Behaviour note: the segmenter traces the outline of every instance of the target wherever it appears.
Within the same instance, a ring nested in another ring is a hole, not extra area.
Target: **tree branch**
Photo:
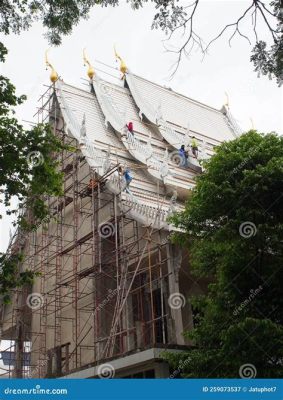
[[[274,41],[275,41],[276,43],[277,39],[274,33],[277,31],[275,30],[273,30],[270,25],[269,22],[266,17],[263,11],[259,5],[257,7],[262,15],[263,18],[271,33]]]
[[[219,34],[209,42],[206,48],[206,52],[211,45],[211,44],[221,37],[225,31],[231,27],[235,26],[235,31],[232,35],[229,40],[229,45],[232,38],[238,30],[241,36],[245,37],[250,42],[248,38],[245,35],[241,34],[238,28],[240,21],[244,19],[248,12],[253,8],[257,1],[258,0],[253,0],[252,4],[246,10],[242,16],[234,23],[229,24],[225,26]]]
[[[259,41],[257,29],[258,15],[258,10],[260,13],[264,21],[272,35],[274,42],[278,41],[277,31],[272,28],[268,19],[265,13],[266,13],[276,19],[275,13],[272,13],[261,0],[252,0],[250,4],[239,18],[235,22],[228,24],[221,30],[219,34],[212,39],[204,48],[203,41],[199,35],[194,30],[194,19],[198,5],[200,0],[196,0],[184,8],[185,9],[191,8],[190,16],[184,20],[179,25],[172,28],[166,42],[168,42],[179,29],[183,29],[182,38],[187,32],[187,37],[183,44],[176,50],[169,49],[165,46],[166,51],[178,54],[177,59],[173,66],[173,71],[170,77],[170,79],[174,76],[179,66],[183,56],[189,57],[195,46],[196,47],[201,50],[204,56],[208,51],[209,47],[227,31],[231,28],[234,30],[228,40],[230,48],[232,40],[237,34],[247,40],[251,46],[251,41],[249,37],[242,32],[240,28],[240,24],[247,16],[250,11],[252,11],[251,18],[252,16],[252,27],[255,37],[256,43],[260,42]]]

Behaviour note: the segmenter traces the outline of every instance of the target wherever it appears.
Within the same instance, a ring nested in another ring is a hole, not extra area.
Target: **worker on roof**
[[[193,154],[195,158],[198,158],[198,144],[196,139],[195,136],[192,136],[191,145],[192,154]]]
[[[133,133],[133,122],[129,122],[127,125],[128,130],[132,133]]]
[[[185,149],[185,145],[181,145],[181,148],[179,150],[179,154],[181,158],[180,166],[182,166],[186,167],[188,164],[187,159],[188,161],[188,153]]]
[[[133,137],[134,135],[133,126],[133,122],[128,122],[130,123],[126,124],[126,127],[128,131],[132,134]]]
[[[129,189],[130,184],[133,178],[132,179],[131,173],[129,168],[126,168],[123,174],[126,184],[125,191],[130,194],[131,194],[130,190]]]

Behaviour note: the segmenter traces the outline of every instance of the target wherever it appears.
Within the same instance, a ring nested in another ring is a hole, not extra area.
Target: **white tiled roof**
[[[216,141],[220,142],[233,139],[236,133],[229,124],[226,118],[222,112],[179,94],[176,93],[171,90],[151,82],[143,78],[137,76],[129,72],[126,75],[126,80],[134,99],[138,107],[141,111],[151,122],[155,123],[158,110],[161,111],[163,119],[176,126],[185,128],[189,127],[191,131],[198,133]]]
[[[86,126],[86,131],[88,139],[103,144],[102,148],[107,148],[107,144],[116,148],[121,146],[120,142],[115,134],[109,129],[107,129],[104,123],[104,117],[101,111],[96,97],[89,91],[80,89],[62,82],[57,82],[57,97],[63,113],[69,110],[72,114],[72,118],[74,118],[78,124],[77,128],[77,132],[72,131],[72,135],[79,139],[81,125],[85,114]]]

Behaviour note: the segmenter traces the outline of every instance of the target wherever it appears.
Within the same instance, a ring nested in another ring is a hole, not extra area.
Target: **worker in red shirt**
[[[130,121],[127,125],[128,130],[133,134],[133,123],[131,122]]]

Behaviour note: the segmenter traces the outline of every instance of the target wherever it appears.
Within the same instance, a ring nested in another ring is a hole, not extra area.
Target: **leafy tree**
[[[283,63],[283,8],[280,0],[271,0],[268,7],[262,0],[251,0],[244,7],[242,15],[236,16],[231,20],[227,18],[227,25],[206,45],[196,30],[199,5],[203,0],[194,0],[188,5],[186,1],[183,5],[177,0],[126,0],[136,11],[150,2],[155,6],[156,12],[153,18],[152,28],[164,30],[169,39],[173,40],[175,35],[180,31],[184,33],[181,38],[182,43],[177,49],[167,49],[177,54],[176,71],[183,56],[188,56],[194,49],[201,50],[205,55],[212,43],[225,33],[230,32],[229,45],[236,34],[248,40],[251,45],[254,39],[254,43],[251,59],[258,73],[267,75],[271,78],[276,78],[278,83],[282,83]],[[28,0],[24,1],[18,0],[3,0],[0,12],[0,31],[7,35],[11,32],[19,33],[21,30],[28,29],[34,21],[40,20],[47,29],[46,35],[51,43],[57,45],[61,43],[62,35],[70,34],[74,26],[78,24],[80,20],[88,17],[90,9],[95,5],[105,6],[117,6],[122,2],[118,0],[59,0],[55,1],[51,0]],[[268,49],[266,41],[261,39],[262,32],[258,28],[258,23],[261,19],[264,23],[272,41],[272,45]],[[241,23],[245,20],[251,21],[251,32],[253,39],[245,35],[241,30]],[[213,24],[213,17],[209,23]],[[214,6],[220,9],[221,5]]]
[[[66,147],[54,135],[49,124],[40,124],[29,130],[24,130],[15,117],[13,108],[25,101],[25,96],[16,97],[15,88],[7,78],[0,75],[0,186],[1,201],[7,210],[7,214],[15,214],[14,224],[18,224],[22,231],[27,232],[35,228],[42,220],[48,216],[48,210],[44,202],[43,195],[60,195],[62,191],[62,174],[58,172],[56,156],[59,150]],[[19,263],[23,261],[23,256],[19,254],[5,254],[0,257],[0,292],[4,297],[4,301],[9,301],[10,289],[30,282],[33,276],[32,271],[19,272]],[[0,62],[4,61],[7,51],[2,44],[0,48]],[[11,206],[11,202],[15,197],[18,201],[18,208],[21,212]]]
[[[9,304],[11,301],[11,291],[16,288],[32,284],[34,280],[35,276],[39,276],[39,273],[35,273],[32,271],[28,270],[20,272],[20,266],[23,262],[24,258],[23,254],[14,254],[10,255],[2,254],[0,257],[0,266],[1,264],[0,279],[1,285],[0,289],[0,293],[4,304]]]
[[[57,163],[53,154],[63,147],[60,141],[53,134],[51,128],[48,124],[40,124],[29,130],[24,130],[15,117],[12,107],[19,105],[25,100],[25,96],[16,97],[15,88],[6,77],[0,76],[0,85],[1,89],[0,96],[0,169],[2,172],[0,176],[0,181],[1,193],[4,198],[2,201],[7,209],[8,214],[16,213],[16,210],[11,209],[11,201],[14,196],[18,197],[20,209],[24,204],[32,208],[34,219],[41,219],[45,217],[47,212],[43,201],[39,197],[44,194],[50,194],[59,195],[61,192],[61,174],[56,171]],[[0,55],[2,62],[5,51],[0,50]]]
[[[190,299],[192,306],[197,314],[194,329],[184,334],[194,342],[194,347],[182,356],[166,355],[173,368],[178,369],[181,361],[183,377],[208,378],[235,378],[244,375],[245,364],[252,364],[252,375],[263,378],[275,378],[282,377],[283,341],[283,291],[282,287],[283,273],[283,137],[272,133],[266,135],[251,131],[236,139],[218,146],[215,156],[204,163],[205,172],[197,178],[197,183],[192,197],[186,206],[185,211],[173,217],[173,222],[185,232],[175,237],[176,241],[190,247],[190,268],[197,277],[209,277],[211,282],[206,295]]]

